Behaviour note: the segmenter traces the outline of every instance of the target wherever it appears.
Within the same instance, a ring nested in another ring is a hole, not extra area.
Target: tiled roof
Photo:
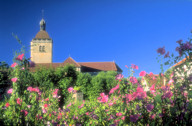
[[[35,38],[38,39],[50,39],[50,38],[47,32],[43,30],[41,30],[36,34]]]
[[[174,67],[180,65],[186,61],[186,58],[184,58],[184,59],[180,61],[174,65],[172,66]],[[189,58],[189,57],[190,56],[186,57]]]
[[[79,62],[79,63],[81,66],[90,68],[102,71],[121,71],[122,73],[122,70],[114,63],[116,62]]]
[[[36,63],[34,67],[31,67],[29,68],[31,72],[34,72],[36,68],[38,68],[42,66],[48,68],[52,68],[56,69],[55,68],[64,66],[68,64],[72,64],[76,66],[74,67],[79,67],[83,68],[83,71],[88,72],[92,72],[90,71],[94,70],[94,72],[99,71],[115,71],[122,72],[122,71],[118,65],[114,62],[78,62],[78,63],[70,57],[68,58],[62,63]]]
[[[70,57],[66,59],[62,64],[64,65],[68,64],[72,64],[76,66],[77,67],[81,67],[77,62]]]

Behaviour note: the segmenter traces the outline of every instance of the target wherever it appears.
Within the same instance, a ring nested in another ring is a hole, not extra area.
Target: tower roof
[[[43,30],[41,30],[36,34],[35,38],[38,39],[50,39],[50,38],[47,32]]]
[[[36,34],[35,39],[50,39],[49,35],[46,31],[46,23],[44,19],[42,18],[40,22],[40,31]]]

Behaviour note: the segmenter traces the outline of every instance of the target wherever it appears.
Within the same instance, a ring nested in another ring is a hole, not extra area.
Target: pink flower
[[[15,99],[17,100],[17,104],[21,105],[22,99],[19,98]]]
[[[131,64],[131,68],[136,69],[138,70],[138,66],[134,64]]]
[[[154,84],[150,87],[151,95],[152,93],[155,97],[155,94],[153,93],[157,92],[155,90],[155,84]]]
[[[104,93],[100,93],[101,98],[102,97],[106,95]]]
[[[124,116],[120,119],[125,120],[125,116]]]
[[[171,84],[175,81],[172,79],[170,79],[168,83],[169,84]]]
[[[155,105],[149,104],[147,106],[147,111],[150,112],[153,110],[154,106]]]
[[[10,94],[14,91],[13,90],[12,88],[8,90],[7,93]]]
[[[70,88],[69,86],[68,91],[70,94],[73,90],[73,88],[71,87]]]
[[[149,76],[153,76],[153,73],[151,72],[150,71]]]
[[[12,78],[11,81],[15,83],[16,83],[18,79],[16,78]]]
[[[28,108],[31,108],[31,105],[27,105]]]
[[[126,94],[126,98],[127,98],[129,102],[133,100],[134,99],[131,94]]]
[[[117,87],[114,87],[114,91],[115,90],[119,89],[119,85],[119,84],[115,86]]]
[[[124,76],[122,74],[118,74],[116,77],[117,80],[119,80],[123,78]]]
[[[101,99],[101,100],[99,101],[103,103],[108,102],[108,95],[104,95]]]
[[[159,54],[163,55],[165,54],[165,49],[164,48],[166,47],[161,47],[163,48],[158,48],[157,51],[157,53],[161,53]]]
[[[110,94],[114,93],[115,89],[114,91],[114,88],[112,88],[109,93]]]
[[[14,63],[10,66],[13,67],[14,67],[18,65],[17,63]]]
[[[26,89],[31,92],[33,89],[31,86]]]
[[[20,54],[22,55],[17,55],[19,56],[15,59],[21,61],[22,61],[24,54]]]
[[[133,85],[134,84],[138,83],[137,78],[135,77],[130,77],[130,81]]]
[[[126,65],[125,66],[126,68],[130,68]]]
[[[122,116],[122,113],[116,113],[116,116]]]
[[[10,105],[8,102],[4,105],[7,107],[11,106]]]
[[[68,107],[72,106],[71,105],[71,103],[66,106]]]
[[[23,112],[26,117],[28,115],[28,111],[24,110],[21,110],[21,112]]]
[[[48,104],[44,104],[44,108],[47,108],[48,106]]]
[[[115,93],[113,92],[118,89],[119,89],[119,84],[117,85],[113,88],[110,90],[109,94]]]
[[[53,97],[56,98],[57,96],[57,92],[58,94],[59,89],[55,89],[53,93]]]
[[[134,115],[130,115],[130,121],[135,123],[138,119],[140,115],[141,114],[136,114]]]
[[[110,104],[109,102],[109,106],[112,106],[113,105],[112,101]]]
[[[89,112],[86,112],[86,115],[89,115]]]
[[[157,114],[153,114],[149,117],[152,119],[154,119],[156,115]]]
[[[139,75],[140,76],[145,76],[146,74],[146,72],[145,71],[141,71]]]

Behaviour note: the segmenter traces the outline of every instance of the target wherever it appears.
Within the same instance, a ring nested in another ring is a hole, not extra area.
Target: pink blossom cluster
[[[137,84],[138,82],[136,77],[130,77],[129,79],[132,84]]]
[[[22,114],[23,112],[25,117],[26,116],[28,115],[28,111],[26,110],[21,110]]]
[[[72,87],[69,87],[68,90],[69,94],[70,93],[74,90]]]
[[[108,102],[108,95],[106,95],[103,93],[100,94],[101,97],[96,98],[100,101],[99,102],[105,103],[106,102]]]
[[[58,93],[59,89],[55,89],[53,93],[53,97],[56,98],[58,97]]]
[[[27,90],[31,92],[35,92],[39,93],[40,91],[38,87],[32,88],[33,87],[28,87]]]
[[[118,89],[119,89],[119,84],[117,85],[113,88],[110,90],[109,94],[115,93],[113,92]]]

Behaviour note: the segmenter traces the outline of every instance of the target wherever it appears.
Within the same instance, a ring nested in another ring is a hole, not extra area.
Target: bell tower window
[[[39,52],[45,52],[45,46],[39,46]]]

